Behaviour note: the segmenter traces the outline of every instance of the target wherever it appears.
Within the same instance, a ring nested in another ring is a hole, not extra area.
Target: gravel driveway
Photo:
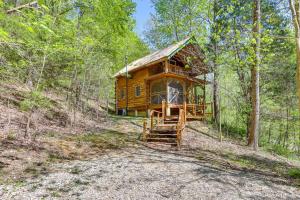
[[[0,195],[1,199],[88,199],[199,199],[300,199],[300,191],[296,188],[267,180],[263,176],[237,171],[220,169],[191,157],[177,154],[169,151],[160,151],[145,147],[141,146],[137,148],[130,148],[111,152],[92,160],[86,161],[72,161],[53,165],[53,172],[28,181],[22,185],[13,185],[0,186]]]

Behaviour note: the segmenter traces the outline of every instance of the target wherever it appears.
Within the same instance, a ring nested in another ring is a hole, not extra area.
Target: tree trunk
[[[300,23],[300,9],[299,4],[300,6],[300,0],[289,0],[290,7],[292,14],[295,31],[296,53],[297,70],[296,73],[297,91],[298,99],[299,97],[298,103],[299,111],[300,109]]]
[[[217,2],[218,1],[214,0],[213,11],[213,19],[212,36],[213,56],[213,72],[214,76],[213,85],[213,98],[214,120],[216,124],[219,124],[219,101],[218,103],[219,97],[219,88],[218,79],[219,73],[218,75],[217,58],[217,50],[218,50],[216,38],[217,32],[217,23],[216,19],[217,9]]]
[[[255,40],[255,44],[253,45],[255,53],[255,56],[253,65],[251,69],[251,104],[252,108],[251,115],[251,120],[249,136],[248,141],[248,145],[252,147],[256,150],[258,149],[259,128],[260,106],[259,81],[260,77],[260,71],[259,73],[260,65],[260,30],[261,12],[261,8],[260,10],[261,5],[260,0],[254,0],[253,11],[253,36]]]
[[[299,112],[300,110],[300,32],[298,32],[297,35],[296,42],[297,46],[296,50],[297,58],[297,67],[296,78],[297,88],[298,102]]]
[[[218,74],[215,69],[214,72],[213,89],[213,101],[214,113],[214,117],[213,115],[215,123],[218,124],[219,122],[219,101],[218,103],[219,98],[219,94],[218,79]],[[213,67],[215,68],[216,68],[217,67]]]

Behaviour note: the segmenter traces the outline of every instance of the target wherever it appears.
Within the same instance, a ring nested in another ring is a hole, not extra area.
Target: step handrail
[[[177,132],[176,130],[177,140],[177,145],[180,149],[181,146],[182,140],[182,133],[185,127],[185,121],[186,123],[185,116],[185,111],[184,109],[180,109],[179,114],[177,126]]]
[[[144,120],[143,125],[143,132],[142,139],[144,142],[147,141],[148,136],[149,134],[149,130],[147,128],[147,120]]]
[[[156,118],[156,125],[159,124],[160,124],[160,119],[163,118],[163,112],[158,111],[154,110],[153,109],[150,113],[150,129],[153,130],[154,126],[154,121]],[[155,115],[156,113],[156,117]]]

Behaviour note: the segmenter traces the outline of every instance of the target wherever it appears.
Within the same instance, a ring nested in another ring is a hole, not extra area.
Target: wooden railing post
[[[162,100],[162,116],[163,122],[165,119],[166,105],[166,101],[164,100]]]
[[[154,115],[153,117],[154,112],[152,111],[151,110],[151,114],[150,118],[151,116],[150,120],[151,120],[150,124],[150,128],[152,131],[154,124]]]
[[[187,119],[187,115],[186,117],[187,113],[186,110],[187,112],[187,105],[185,100],[184,105],[184,121],[188,120]]]
[[[147,122],[148,121],[144,120],[143,125],[143,141],[146,141],[147,139]]]
[[[195,117],[196,115],[196,106],[197,105],[193,104],[193,113]]]
[[[176,135],[177,139],[177,143],[179,149],[181,147],[182,137],[182,133],[184,129],[185,125],[184,117],[185,117],[184,109],[180,109],[179,114],[177,126],[177,132],[176,130],[177,134],[176,133],[177,137]]]

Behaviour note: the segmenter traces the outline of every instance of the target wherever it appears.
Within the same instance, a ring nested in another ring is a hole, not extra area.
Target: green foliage
[[[19,10],[19,14],[15,13],[9,15],[1,14],[0,27],[0,38],[1,42],[0,49],[0,77],[11,79],[16,77],[21,81],[25,83],[32,83],[33,87],[46,89],[51,87],[60,88],[62,87],[69,88],[71,93],[75,92],[76,88],[80,84],[81,93],[85,93],[92,98],[108,98],[113,92],[111,76],[119,69],[125,65],[124,60],[126,54],[129,61],[133,60],[147,53],[148,51],[147,47],[137,36],[133,31],[134,23],[132,15],[135,9],[135,4],[130,0],[97,0],[55,1],[41,0],[39,3],[39,9],[23,9]],[[25,109],[34,106],[29,104],[36,104],[28,102],[23,102]],[[13,7],[14,5],[6,2],[4,10]],[[22,0],[21,4],[26,2]]]
[[[267,150],[276,154],[283,156],[288,157],[292,156],[293,152],[285,147],[281,145],[275,144],[276,145],[268,146],[266,148]]]
[[[153,0],[155,12],[151,20],[151,24],[146,32],[147,40],[153,48],[159,48],[164,47],[174,41],[183,39],[188,35],[194,35],[200,43],[206,54],[208,63],[217,76],[221,99],[222,127],[229,136],[246,138],[249,128],[251,105],[251,74],[250,69],[254,64],[255,53],[253,49],[254,37],[252,33],[253,21],[253,1],[220,0],[216,1],[188,0]],[[260,137],[260,145],[273,149],[273,152],[286,156],[290,156],[289,151],[299,155],[300,133],[300,117],[297,102],[295,76],[296,72],[294,34],[291,30],[292,23],[289,8],[282,1],[276,0],[261,1],[262,16],[261,23],[261,38],[260,94],[261,102]],[[212,100],[212,87],[207,87],[206,98]],[[208,79],[214,80],[209,74]]]
[[[14,133],[10,132],[9,132],[6,139],[9,140],[13,141],[14,139],[15,141],[16,137]]]
[[[293,168],[289,170],[288,171],[288,175],[293,178],[300,179],[300,169],[298,168]]]
[[[92,144],[92,146],[97,148],[104,149],[116,149],[120,148],[125,147],[130,140],[129,139],[125,134],[113,131],[104,131],[106,132],[95,134],[88,134],[80,136],[79,136],[75,139],[79,142],[88,142]]]
[[[49,99],[45,97],[42,93],[37,91],[33,91],[27,95],[23,101],[21,101],[20,105],[20,109],[24,111],[27,111],[38,108],[49,108],[51,107],[51,103]]]
[[[78,106],[78,102],[84,98],[89,99],[109,99],[114,96],[114,92],[112,75],[125,65],[125,56],[130,62],[148,53],[148,47],[133,31],[135,23],[132,17],[136,4],[131,0],[72,0],[60,1],[38,0],[40,9],[22,9],[15,13],[8,15],[5,11],[15,6],[15,1],[0,1],[0,80],[15,80],[19,82],[26,83],[33,92],[27,95],[20,105],[22,110],[27,111],[38,108],[51,108],[51,102],[42,96],[42,91],[50,88],[54,88],[65,93],[70,105]],[[241,137],[246,138],[249,125],[251,105],[251,99],[249,94],[251,77],[250,70],[253,65],[254,59],[252,27],[252,1],[221,0],[217,1],[199,0],[152,0],[155,11],[145,35],[150,47],[161,48],[193,34],[207,55],[206,61],[216,72],[220,90],[222,119],[223,129],[234,137]],[[292,27],[288,8],[278,0],[267,0],[262,2],[261,66],[260,70],[261,80],[261,110],[260,145],[271,148],[275,152],[282,155],[288,156],[291,151],[295,154],[300,152],[300,117],[297,105],[295,75],[296,67]],[[211,99],[211,87],[207,87],[206,96]],[[22,4],[30,1],[18,1]],[[193,58],[186,58],[189,63]],[[188,64],[186,68],[192,67]],[[206,77],[212,80],[211,76]]]

